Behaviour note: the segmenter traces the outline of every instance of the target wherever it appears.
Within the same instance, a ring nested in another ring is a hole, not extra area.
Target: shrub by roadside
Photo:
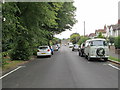
[[[120,36],[119,36],[115,38],[115,43],[114,41],[115,47],[116,49],[120,49]]]
[[[120,59],[118,58],[117,58],[110,56],[109,59],[120,62]]]

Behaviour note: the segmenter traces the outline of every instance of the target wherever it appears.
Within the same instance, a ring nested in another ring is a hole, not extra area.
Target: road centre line
[[[118,70],[120,70],[120,68],[117,67],[111,64],[107,64],[110,66]]]
[[[15,69],[2,76],[0,78],[1,79],[5,77],[14,72],[23,67],[26,67],[24,66],[20,66]]]

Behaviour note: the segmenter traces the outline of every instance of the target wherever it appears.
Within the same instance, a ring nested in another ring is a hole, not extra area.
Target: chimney
[[[104,30],[106,30],[106,25],[104,25]]]
[[[120,24],[120,18],[118,21],[118,24]]]

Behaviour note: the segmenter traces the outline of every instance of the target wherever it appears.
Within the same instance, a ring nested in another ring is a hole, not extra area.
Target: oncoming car
[[[37,57],[42,56],[50,56],[51,58],[52,52],[49,46],[39,46],[38,50],[37,51]]]
[[[97,38],[95,39],[90,39],[85,42],[85,46],[84,50],[85,56],[88,60],[91,60],[93,58],[97,58],[104,59],[104,61],[107,61],[109,56],[109,50],[107,42],[105,39]]]

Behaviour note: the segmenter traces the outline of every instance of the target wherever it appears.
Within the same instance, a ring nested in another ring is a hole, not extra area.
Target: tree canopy
[[[10,54],[12,59],[29,59],[29,57],[32,53],[35,47],[36,47],[40,45],[49,45],[51,40],[55,41],[54,34],[58,34],[66,30],[71,30],[72,26],[76,23],[75,15],[75,11],[76,9],[72,2],[7,2],[1,5],[4,7],[2,8],[3,14],[3,18],[5,18],[5,21],[2,21],[3,25],[3,31],[2,29],[3,36],[2,43],[3,51],[6,51],[11,50],[11,54]],[[26,55],[23,54],[23,51],[27,52],[26,53]],[[20,55],[24,56],[21,58],[18,56]],[[26,58],[27,56],[28,58]],[[22,48],[19,48],[20,47]]]
[[[70,35],[70,42],[73,42],[71,43],[75,44],[79,41],[80,37],[79,33],[72,33],[74,34]]]

